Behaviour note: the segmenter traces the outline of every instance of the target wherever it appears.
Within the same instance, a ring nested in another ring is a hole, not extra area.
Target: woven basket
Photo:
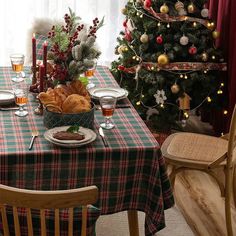
[[[94,129],[94,114],[95,106],[96,105],[92,104],[92,108],[90,111],[86,112],[79,113],[75,114],[65,114],[48,111],[46,108],[44,111],[44,123],[45,127],[50,128],[59,127],[59,126],[78,125],[87,128]]]

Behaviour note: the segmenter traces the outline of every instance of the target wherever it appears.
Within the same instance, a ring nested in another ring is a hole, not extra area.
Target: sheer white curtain
[[[0,28],[2,31],[0,38],[0,65],[10,65],[9,55],[12,53],[19,52],[26,53],[26,49],[28,41],[27,32],[31,28],[35,18],[42,18],[63,19],[64,14],[68,12],[68,7],[72,8],[82,19],[83,22],[90,24],[95,17],[101,18],[105,15],[105,24],[99,31],[97,35],[98,37],[97,42],[102,52],[100,59],[100,64],[107,64],[115,58],[114,49],[117,43],[116,39],[122,27],[122,23],[124,18],[120,11],[124,7],[127,0],[86,0],[82,1],[76,0],[58,0],[54,1],[46,0],[0,0]]]

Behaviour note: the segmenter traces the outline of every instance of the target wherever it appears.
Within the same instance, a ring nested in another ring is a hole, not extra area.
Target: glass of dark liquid
[[[109,96],[103,96],[99,98],[101,108],[103,116],[104,116],[105,120],[105,122],[100,124],[101,127],[105,129],[110,129],[114,128],[114,124],[111,121],[111,119],[113,115],[115,108],[117,99],[115,98],[117,97]]]

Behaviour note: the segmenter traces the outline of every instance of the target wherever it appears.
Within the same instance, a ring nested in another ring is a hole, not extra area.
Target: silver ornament
[[[141,34],[140,41],[143,43],[147,43],[149,40],[149,38],[147,34],[145,32],[142,36]]]
[[[209,10],[205,8],[201,10],[201,16],[205,18],[207,18],[209,14]]]
[[[189,38],[187,36],[183,35],[180,39],[180,44],[184,46],[188,44],[189,40]]]

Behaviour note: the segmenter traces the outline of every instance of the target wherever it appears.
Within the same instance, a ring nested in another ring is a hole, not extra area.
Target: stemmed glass
[[[114,126],[115,125],[111,123],[111,119],[113,115],[115,108],[117,99],[115,98],[117,97],[109,96],[103,96],[99,98],[100,103],[102,111],[103,116],[105,117],[105,122],[100,124],[101,127],[105,129],[112,129]]]
[[[91,79],[94,75],[97,65],[97,60],[94,60],[94,64],[92,68],[88,69],[84,74],[86,78],[87,76],[88,80],[87,89],[90,89],[95,87],[96,86],[92,81],[91,83]]]
[[[24,106],[28,103],[28,96],[29,86],[23,81],[15,84],[13,84],[13,90],[15,98],[15,103],[19,106],[19,110],[16,111],[15,114],[16,115],[20,117],[23,117],[28,115],[28,111],[24,110]]]
[[[24,80],[21,75],[22,70],[23,72],[24,59],[24,55],[22,54],[13,54],[9,56],[11,57],[10,58],[13,71],[16,72],[16,77],[12,78],[12,81],[16,82],[20,82]]]

